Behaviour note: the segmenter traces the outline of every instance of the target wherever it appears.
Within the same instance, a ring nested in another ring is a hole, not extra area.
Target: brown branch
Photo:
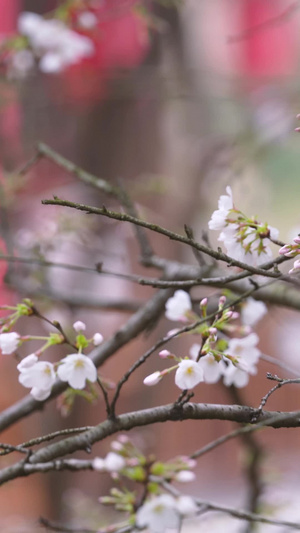
[[[230,266],[235,266],[240,268],[253,274],[261,275],[277,279],[281,277],[281,273],[276,271],[269,272],[268,270],[273,267],[289,259],[284,256],[280,256],[275,259],[264,264],[259,268],[247,264],[234,259],[220,251],[216,251],[182,235],[173,232],[156,224],[146,222],[138,218],[122,213],[116,212],[109,210],[105,207],[99,208],[60,199],[55,196],[53,200],[48,199],[42,200],[42,205],[58,205],[71,208],[91,214],[103,215],[109,218],[123,222],[128,222],[148,229],[156,233],[162,234],[172,240],[186,244],[207,255],[215,259],[226,263]]]
[[[141,426],[152,425],[158,422],[192,420],[228,420],[245,424],[251,424],[257,410],[246,406],[185,403],[178,408],[171,404],[124,414],[113,420],[107,420],[87,431],[82,434],[67,438],[36,451],[25,461],[21,461],[0,471],[0,485],[16,478],[31,475],[31,465],[41,463],[46,463],[80,450],[90,451],[92,445],[120,431],[126,431]],[[300,427],[300,411],[290,412],[265,412],[260,413],[258,423],[244,428],[244,433],[250,433],[268,427],[279,428]]]

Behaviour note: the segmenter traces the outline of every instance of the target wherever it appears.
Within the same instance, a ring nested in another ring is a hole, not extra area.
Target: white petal
[[[17,368],[20,372],[24,371],[32,366],[37,362],[38,362],[38,357],[34,353],[27,356],[23,359],[21,361],[17,366]]]
[[[41,401],[45,400],[46,399],[50,396],[51,392],[51,388],[44,390],[34,387],[30,392],[30,393],[36,400]]]

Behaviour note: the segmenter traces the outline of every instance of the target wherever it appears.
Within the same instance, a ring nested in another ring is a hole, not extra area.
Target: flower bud
[[[226,302],[226,297],[223,295],[222,295],[219,300],[219,310],[221,310],[224,306]]]
[[[161,373],[158,371],[157,371],[147,376],[143,381],[143,383],[148,386],[152,386],[158,384],[161,379]]]
[[[98,346],[99,345],[103,342],[103,336],[98,332],[94,334],[93,338],[93,342],[94,346]]]
[[[206,307],[208,302],[208,298],[203,298],[200,302],[200,308]]]
[[[158,355],[159,355],[160,358],[165,359],[174,359],[174,357],[176,357],[167,350],[164,350],[160,351]]]
[[[86,329],[86,324],[84,322],[80,321],[76,321],[73,325],[74,330],[78,333],[81,331],[85,331]]]
[[[182,470],[177,473],[176,474],[174,479],[179,482],[184,482],[182,483],[194,481],[196,477],[195,473],[189,470]]]

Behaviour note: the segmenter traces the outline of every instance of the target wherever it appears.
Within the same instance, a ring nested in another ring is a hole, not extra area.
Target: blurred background
[[[175,1],[96,0],[92,3],[99,12],[98,22],[93,29],[95,55],[53,75],[35,69],[23,75],[3,72],[0,82],[0,140],[1,250],[6,253],[89,266],[102,261],[105,268],[120,272],[150,274],[140,267],[132,228],[111,221],[41,205],[40,200],[55,195],[72,201],[116,208],[114,203],[46,160],[41,161],[22,178],[15,173],[34,153],[36,143],[42,141],[88,171],[113,183],[122,183],[132,196],[142,217],[180,233],[185,223],[192,227],[198,240],[228,183],[232,186],[237,207],[280,229],[280,239],[288,242],[300,229],[299,200],[300,139],[294,131],[300,106],[300,31],[300,2],[291,0],[195,0]],[[79,319],[87,323],[91,334],[99,330],[107,339],[154,290],[137,286],[119,279],[35,266],[8,265],[1,261],[1,304],[16,303],[23,297],[31,297],[46,315],[61,322],[66,329]],[[109,487],[109,480],[94,474],[55,474],[16,481],[1,488],[0,530],[7,533],[39,531],[36,521],[39,515],[77,525],[94,527],[108,517],[96,500]],[[255,438],[265,449],[261,476],[267,487],[261,494],[261,512],[278,510],[290,520],[300,518],[292,504],[297,497],[299,430],[268,430]],[[249,472],[253,449],[236,442],[227,444],[199,460],[197,482],[188,488],[191,493],[220,503],[247,507]],[[164,459],[183,453],[188,454],[233,428],[232,423],[208,422],[168,424],[132,433],[138,445]],[[69,418],[64,418],[53,403],[3,434],[1,441],[16,444],[57,429],[97,423],[106,416],[102,402],[90,407],[79,400]],[[299,327],[296,312],[273,308],[258,329],[261,351],[279,358],[299,370]],[[142,379],[160,366],[155,357],[138,371],[123,392],[122,411],[172,402],[177,394],[171,376],[167,387],[143,388]],[[256,407],[270,387],[265,378],[266,371],[277,371],[262,361],[258,376],[253,377],[238,399],[220,384],[197,387],[195,401],[217,403],[243,402]],[[0,0],[0,36],[2,42],[16,33],[19,14],[27,10],[44,15],[66,3],[53,0]],[[132,362],[173,326],[163,319],[153,333],[129,344],[104,365],[103,374],[117,381]],[[8,356],[1,356],[1,411],[25,395],[17,380],[16,362]],[[187,250],[158,236],[150,236],[157,254],[189,262],[194,260]],[[201,523],[201,531],[246,531],[245,526],[221,515],[207,515]],[[298,410],[296,385],[272,395],[267,406],[270,410]],[[187,352],[194,339],[173,341],[174,353]],[[38,321],[22,321],[22,334],[42,330]],[[108,443],[99,443],[94,452],[102,457],[108,450]],[[202,289],[192,293],[197,298],[212,293]],[[265,533],[276,529],[265,525],[256,529]],[[187,531],[199,530],[199,524],[190,524]]]

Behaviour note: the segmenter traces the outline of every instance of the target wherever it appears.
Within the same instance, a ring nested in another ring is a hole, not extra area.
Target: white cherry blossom
[[[52,388],[52,387],[48,389],[41,389],[37,387],[33,387],[30,392],[31,395],[38,401],[42,401],[46,399],[50,396]]]
[[[79,320],[74,323],[73,324],[73,329],[78,333],[82,331],[85,331],[86,329],[86,324],[83,322]]]
[[[17,365],[17,369],[21,372],[23,372],[34,365],[34,364],[38,362],[38,357],[35,355],[37,354],[32,353],[21,360],[21,362]]]
[[[200,382],[204,381],[204,375],[203,370],[200,365],[196,362],[189,359],[185,359],[180,362],[176,371],[175,378],[175,384],[183,390],[192,388],[196,386]]]
[[[85,11],[81,13],[80,13],[78,17],[78,23],[82,28],[87,29],[91,29],[95,27],[97,23],[98,20],[96,16],[93,12],[89,11]]]
[[[248,219],[241,212],[236,210],[233,203],[232,194],[230,187],[226,188],[227,195],[222,195],[219,200],[218,205],[219,209],[214,211],[208,225],[211,230],[221,231],[218,240],[224,243],[227,255],[238,261],[255,266],[265,262],[272,257],[272,252],[269,246],[270,239],[277,240],[279,232],[276,228],[268,225],[261,225],[253,219]]]
[[[213,354],[209,352],[207,355],[201,357],[199,361],[199,364],[203,371],[204,377],[204,381],[207,383],[215,383],[218,381],[222,374],[222,369],[219,363],[215,358]]]
[[[101,334],[98,332],[94,334],[93,338],[93,342],[94,346],[96,346],[100,345],[103,341],[104,340],[102,334]]]
[[[97,370],[92,360],[88,357],[82,354],[76,353],[75,354],[71,354],[62,359],[58,367],[57,372],[58,376],[61,380],[69,383],[70,387],[77,389],[83,389],[85,386],[87,380],[94,383],[97,379]]]
[[[233,205],[232,192],[231,188],[228,185],[226,188],[227,195],[221,195],[218,202],[218,210],[214,211],[209,222],[208,223],[209,229],[214,230],[222,230],[227,224],[226,220],[231,209],[233,209]]]
[[[176,507],[181,516],[190,516],[196,514],[198,510],[198,507],[196,503],[192,497],[186,495],[182,495],[177,498],[176,503]]]
[[[234,364],[229,360],[220,362],[224,378],[224,384],[227,386],[234,385],[239,388],[246,386],[249,380],[249,374],[254,375],[257,371],[256,365],[260,356],[260,352],[256,346],[259,340],[258,336],[254,333],[252,333],[246,337],[239,339],[236,338],[230,339],[226,353],[234,358],[235,362]]]
[[[267,307],[263,302],[255,300],[254,298],[249,298],[242,304],[241,315],[241,320],[244,325],[253,326],[263,318],[267,312]]]
[[[197,361],[197,360],[199,356],[199,352],[201,348],[200,344],[194,343],[191,347],[189,352],[190,356],[190,357],[193,361]]]
[[[66,26],[61,20],[53,19],[46,19],[37,14],[29,12],[24,12],[19,16],[18,23],[18,29],[20,33],[28,38],[33,53],[40,59],[39,66],[41,71],[47,73],[56,73],[94,53],[94,46],[92,41],[87,37],[73,31]]]
[[[181,321],[186,319],[185,314],[192,309],[192,305],[191,300],[189,294],[185,291],[181,290],[177,290],[172,297],[167,300],[166,305],[166,310],[165,315],[169,320],[176,321]]]
[[[232,356],[238,359],[240,365],[242,363],[244,368],[249,368],[257,364],[260,356],[260,350],[256,347],[259,341],[259,337],[256,333],[252,333],[247,336],[243,338],[233,338],[229,340],[227,352]]]
[[[136,525],[140,528],[147,527],[151,533],[164,533],[168,528],[178,530],[180,523],[180,516],[176,508],[176,501],[174,497],[167,494],[165,494],[155,497],[151,500],[147,502],[137,511],[136,518]]]
[[[182,470],[178,472],[177,472],[174,478],[177,481],[183,483],[185,483],[193,481],[196,479],[196,476],[194,472],[189,470]]]
[[[18,366],[19,372],[20,370],[19,381],[25,388],[31,388],[30,394],[36,399],[40,401],[45,399],[50,396],[52,387],[56,378],[53,364],[49,362],[39,361],[35,362],[34,354],[31,354],[24,359]]]
[[[121,470],[126,466],[126,462],[124,458],[119,454],[113,452],[109,452],[105,458],[95,457],[92,463],[94,470],[100,471],[113,472],[117,472]]]
[[[1,333],[0,336],[0,348],[2,352],[2,354],[11,354],[16,351],[17,348],[20,340],[20,336],[18,333],[14,332],[10,332],[8,333]]]

